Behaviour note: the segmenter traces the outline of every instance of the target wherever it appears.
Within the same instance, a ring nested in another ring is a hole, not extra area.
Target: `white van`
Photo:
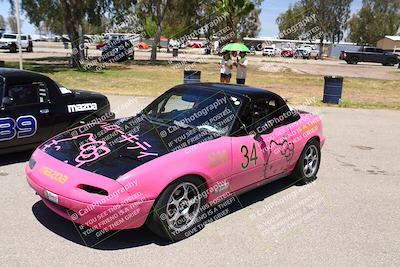
[[[17,34],[5,33],[1,33],[0,36],[0,49],[6,49],[10,51],[11,53],[15,53],[18,51],[18,47],[17,42],[18,42],[17,38]],[[21,34],[21,47],[22,49],[26,49],[27,52],[32,52],[33,50],[33,45],[31,35]]]

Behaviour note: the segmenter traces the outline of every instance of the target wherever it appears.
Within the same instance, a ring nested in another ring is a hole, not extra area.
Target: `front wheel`
[[[17,51],[17,45],[15,44],[11,44],[9,49],[10,51],[10,53],[16,53]]]
[[[154,206],[145,225],[154,233],[162,238],[169,239],[175,242],[184,239],[201,230],[203,227],[200,217],[204,210],[204,206],[206,203],[206,198],[202,194],[205,190],[205,185],[199,178],[192,176],[186,176],[170,184],[164,192],[163,192]]]
[[[294,171],[292,175],[292,178],[302,184],[307,184],[313,182],[316,178],[319,169],[321,156],[320,145],[317,140],[313,139],[307,143],[298,161]]]

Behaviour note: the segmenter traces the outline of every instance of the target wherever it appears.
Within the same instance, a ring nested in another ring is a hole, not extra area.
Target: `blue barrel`
[[[192,83],[199,83],[201,80],[201,71],[184,71],[184,82],[185,84]]]
[[[334,104],[340,104],[341,102],[343,86],[343,77],[337,76],[325,76],[324,79],[325,79],[324,92],[323,99],[323,103]]]

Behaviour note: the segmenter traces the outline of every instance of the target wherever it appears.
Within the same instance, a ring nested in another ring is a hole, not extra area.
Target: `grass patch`
[[[84,72],[71,69],[64,64],[57,64],[53,62],[46,64],[40,64],[33,62],[29,62],[24,65],[25,69],[41,72],[69,88],[84,89],[109,94],[122,95],[157,96],[174,86],[183,82],[183,69],[176,69],[165,62],[156,65],[146,62],[135,61],[115,66],[111,66],[99,72],[92,71]],[[260,71],[255,67],[250,67],[247,83],[252,86],[268,89],[277,93],[294,104],[300,104],[311,98],[322,100],[324,81],[323,76],[292,73],[287,71],[274,73]],[[389,109],[400,109],[400,81],[379,80],[358,78],[345,78],[342,107],[354,108]],[[219,82],[219,64],[196,64],[194,69],[202,71],[202,82]],[[9,62],[7,67],[17,67],[17,62]],[[325,105],[319,101],[314,105]]]

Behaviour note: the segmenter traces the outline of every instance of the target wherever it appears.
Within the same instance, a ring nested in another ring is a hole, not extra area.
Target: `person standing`
[[[223,57],[220,62],[220,82],[223,83],[230,83],[231,78],[232,74],[231,74],[233,66],[233,61],[232,61],[230,53],[224,53]]]
[[[240,52],[239,54],[240,58],[238,59],[236,64],[237,68],[237,84],[245,85],[245,83],[247,75],[248,60],[245,52]]]

